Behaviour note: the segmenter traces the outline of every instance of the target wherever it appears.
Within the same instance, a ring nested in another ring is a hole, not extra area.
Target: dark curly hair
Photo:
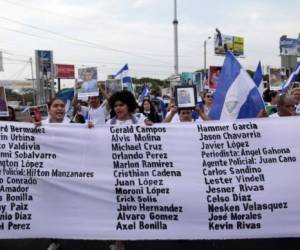
[[[109,99],[109,105],[112,111],[113,109],[114,111],[114,106],[117,101],[119,101],[127,105],[129,113],[134,113],[138,106],[134,96],[132,93],[126,90],[122,90],[124,91],[119,91],[113,94]]]

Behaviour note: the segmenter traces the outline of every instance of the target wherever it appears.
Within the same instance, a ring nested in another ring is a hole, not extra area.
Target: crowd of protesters
[[[91,96],[86,100],[79,100],[76,92],[72,102],[72,109],[63,113],[62,110],[65,109],[65,104],[60,103],[58,113],[64,118],[62,123],[86,123],[90,128],[96,125],[113,124],[121,125],[131,123],[139,123],[143,122],[148,125],[155,123],[170,122],[175,123],[184,121],[193,122],[200,122],[210,120],[209,114],[214,102],[214,94],[210,91],[205,91],[198,97],[198,102],[194,108],[178,108],[175,103],[175,99],[172,95],[168,104],[164,102],[157,91],[153,91],[151,94],[140,99],[139,104],[133,94],[127,90],[119,91],[109,97],[103,87],[99,87],[99,96]],[[285,94],[278,91],[268,89],[264,92],[263,97],[265,104],[265,110],[259,113],[257,117],[267,117],[292,116],[300,114],[300,88],[294,88]],[[16,121],[16,114],[13,108],[8,105],[9,117],[0,117],[0,121]],[[55,102],[59,102],[58,98],[54,98],[48,104],[48,118],[42,121],[42,124],[51,123],[49,119],[54,115],[51,110],[49,104],[56,100]],[[122,107],[126,109],[124,114],[122,114]]]

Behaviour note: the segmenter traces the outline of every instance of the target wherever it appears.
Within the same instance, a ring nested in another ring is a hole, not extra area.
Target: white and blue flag
[[[122,82],[123,88],[128,88],[126,89],[132,92],[133,90],[132,83],[132,79],[129,75],[129,71],[128,64],[125,64],[115,75],[115,79],[120,79]]]
[[[254,118],[257,116],[258,112],[264,109],[264,102],[255,83],[234,56],[231,52],[227,52],[221,74],[218,84],[217,88],[213,95],[214,99],[213,105],[209,114],[210,118],[214,120],[220,120],[246,118]]]
[[[147,85],[145,85],[141,94],[141,98],[143,99],[145,97],[150,95],[150,91]]]
[[[254,81],[258,89],[261,96],[263,96],[263,86],[264,88],[263,83],[263,73],[261,63],[260,61],[257,67],[256,71],[253,77],[253,81]]]
[[[150,95],[150,90],[148,86],[146,85],[144,85],[144,87],[138,99],[141,104],[144,98],[145,97]]]
[[[295,81],[297,76],[300,72],[300,61],[299,61],[291,75],[289,77],[287,81],[283,84],[282,88],[282,92],[286,92],[291,84]]]

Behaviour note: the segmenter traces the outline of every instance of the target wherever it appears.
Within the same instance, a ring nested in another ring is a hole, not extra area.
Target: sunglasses
[[[211,95],[206,95],[205,97],[209,98],[213,98],[213,96]]]

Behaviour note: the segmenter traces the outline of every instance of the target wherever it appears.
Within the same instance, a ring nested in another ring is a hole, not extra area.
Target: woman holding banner
[[[109,99],[109,105],[112,111],[112,114],[113,118],[107,121],[106,124],[117,125],[123,125],[140,124],[144,123],[146,125],[150,125],[154,124],[143,115],[138,116],[134,113],[138,107],[137,103],[132,93],[128,91],[125,90],[114,93]]]
[[[42,124],[55,123],[62,123],[67,124],[65,123],[70,123],[70,119],[65,116],[65,105],[64,101],[58,98],[54,98],[49,101],[47,105],[48,107],[48,118],[42,122],[44,123]]]
[[[40,112],[37,108],[33,110],[31,115],[34,120],[34,122],[36,126],[40,126],[44,124],[55,123],[70,123],[70,121],[65,115],[65,105],[64,101],[59,98],[53,98],[47,103],[48,111],[48,117],[47,119],[42,121],[41,119],[42,117]]]
[[[143,115],[137,116],[135,113],[138,107],[137,103],[132,93],[126,90],[125,90],[114,93],[109,99],[109,105],[112,111],[113,118],[107,121],[106,124],[117,125],[123,125],[140,124],[144,123],[146,125],[150,125],[154,124]],[[112,250],[124,250],[125,246],[123,241],[116,241],[115,244],[111,245],[110,248]]]
[[[32,116],[34,120],[34,122],[36,126],[40,126],[44,124],[56,123],[67,124],[65,123],[70,123],[70,121],[65,115],[65,105],[64,101],[58,98],[54,98],[49,101],[47,105],[48,107],[48,118],[45,120],[41,121],[41,114],[36,110],[33,112]],[[60,244],[57,239],[51,239],[51,242],[47,249],[48,250],[58,250],[60,246]]]

